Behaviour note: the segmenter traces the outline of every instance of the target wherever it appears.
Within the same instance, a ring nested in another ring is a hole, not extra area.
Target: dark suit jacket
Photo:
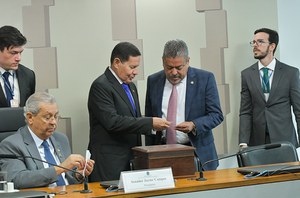
[[[196,152],[200,159],[201,163],[214,159],[217,159],[217,155],[212,132],[212,129],[219,125],[223,120],[223,115],[221,110],[216,82],[213,74],[209,72],[195,68],[189,67],[187,75],[187,81],[185,111],[185,121],[193,121],[196,126],[196,136],[192,133],[188,133],[191,144],[196,148]],[[147,86],[146,103],[145,116],[153,116],[162,117],[162,100],[164,87],[166,79],[164,71],[161,71],[148,77]],[[206,170],[216,169],[218,165],[218,161],[209,163],[203,168]]]
[[[26,106],[25,105],[25,103],[29,96],[33,94],[35,91],[35,87],[36,83],[35,79],[35,75],[34,71],[31,70],[24,66],[20,64],[19,65],[19,66],[17,70],[16,69],[16,74],[18,81],[20,92],[20,107]],[[8,106],[4,92],[4,91],[1,87],[0,92],[0,107],[8,107]]]
[[[294,126],[292,121],[291,106],[293,107],[297,123],[298,135],[300,132],[299,123],[300,125],[300,92],[299,71],[298,69],[287,65],[276,60],[276,64],[272,83],[268,101],[266,103],[262,89],[258,67],[258,63],[256,63],[242,71],[241,74],[242,81],[240,111],[239,142],[248,144],[251,146],[265,144],[265,130],[267,125],[271,142],[284,141],[288,141],[298,147],[298,144]]]
[[[133,158],[131,148],[135,146],[141,145],[140,134],[150,134],[152,127],[152,118],[144,118],[139,116],[141,116],[137,89],[133,82],[129,84],[131,92],[133,96],[137,111],[136,115],[125,92],[120,84],[108,68],[107,68],[104,74],[99,77],[92,83],[89,94],[88,104],[90,127],[90,132],[89,149],[91,153],[91,157],[95,162],[94,170],[90,177],[90,181],[98,181],[119,179],[120,171],[129,170],[129,161]]]
[[[57,180],[57,175],[54,167],[44,168],[43,163],[39,161],[29,158],[22,159],[0,159],[0,166],[2,171],[7,171],[7,177],[8,181],[14,182],[15,188],[23,188],[40,187],[47,186]],[[15,134],[10,136],[3,140],[0,144],[0,154],[13,154],[19,156],[30,156],[36,158],[41,159],[39,152],[33,139],[28,129],[28,126],[24,126],[18,130]],[[63,162],[71,153],[69,142],[67,138],[64,134],[58,132],[54,132],[50,139],[55,149],[55,151],[60,161]],[[70,184],[78,183],[76,179],[73,177],[71,172],[67,172],[66,177]]]

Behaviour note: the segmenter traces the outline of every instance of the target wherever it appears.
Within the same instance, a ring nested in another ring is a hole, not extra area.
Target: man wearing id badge
[[[299,147],[300,119],[300,91],[299,70],[282,62],[275,58],[274,54],[279,42],[279,37],[276,31],[266,28],[262,28],[254,31],[254,37],[250,44],[252,48],[254,56],[258,61],[241,72],[241,92],[240,115],[239,138],[239,147],[253,146],[283,141],[290,141],[295,147]],[[292,119],[292,109],[295,116],[297,124],[298,138]]]
[[[0,82],[1,86],[0,93],[0,107],[23,107],[27,98],[35,92],[35,73],[31,70],[24,66],[20,64],[21,59],[21,55],[24,49],[24,45],[25,45],[27,41],[25,37],[21,34],[19,30],[14,27],[10,26],[4,26],[0,28]]]

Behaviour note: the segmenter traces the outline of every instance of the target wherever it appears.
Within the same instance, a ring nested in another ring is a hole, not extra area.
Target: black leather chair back
[[[288,142],[277,142],[275,143],[256,146],[248,147],[240,151],[240,152],[237,156],[238,163],[239,167],[251,166],[258,165],[271,164],[289,162],[294,162],[299,161],[296,149],[292,143]]]
[[[15,107],[13,108],[7,107],[3,108],[0,108],[0,142],[7,137],[13,134],[21,127],[26,125],[24,114],[24,108],[22,107]]]

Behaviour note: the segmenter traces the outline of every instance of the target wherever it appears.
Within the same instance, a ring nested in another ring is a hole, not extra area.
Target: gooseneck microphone
[[[208,179],[204,178],[201,164],[200,160],[196,152],[194,150],[194,154],[197,162],[197,166],[199,173],[199,178],[196,178],[197,181],[204,181]]]
[[[50,163],[44,160],[30,156],[20,156],[13,154],[0,154],[0,158],[2,158],[17,159],[24,158],[22,159],[28,158],[39,161],[45,163],[46,163],[52,166],[58,167],[71,172],[75,174],[79,174],[83,179],[84,189],[79,191],[81,193],[91,193],[92,191],[88,189],[88,181],[87,177],[82,174],[79,172],[72,169],[67,168],[56,164]]]
[[[262,147],[256,148],[250,149],[252,148],[245,149],[234,154],[226,155],[226,156],[215,159],[209,160],[201,164],[200,161],[197,155],[195,153],[196,157],[199,171],[199,178],[195,179],[198,181],[204,181],[208,179],[204,178],[203,167],[204,167],[208,164],[212,162],[228,158],[235,156],[237,156],[241,154],[250,152],[258,150],[267,149],[265,150],[281,147],[281,144],[277,143],[273,144],[267,144]],[[199,160],[199,163],[198,161]]]

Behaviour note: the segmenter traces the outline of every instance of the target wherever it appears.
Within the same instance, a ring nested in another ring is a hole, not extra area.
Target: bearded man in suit
[[[266,28],[262,28],[255,31],[253,41],[249,42],[253,48],[254,58],[259,60],[241,72],[241,96],[240,111],[239,134],[239,143],[240,147],[252,146],[282,141],[290,141],[295,147],[299,147],[299,141],[296,134],[292,119],[291,106],[293,110],[297,122],[298,138],[300,133],[300,91],[299,70],[281,62],[274,57],[274,54],[278,45],[279,37],[276,31]]]

